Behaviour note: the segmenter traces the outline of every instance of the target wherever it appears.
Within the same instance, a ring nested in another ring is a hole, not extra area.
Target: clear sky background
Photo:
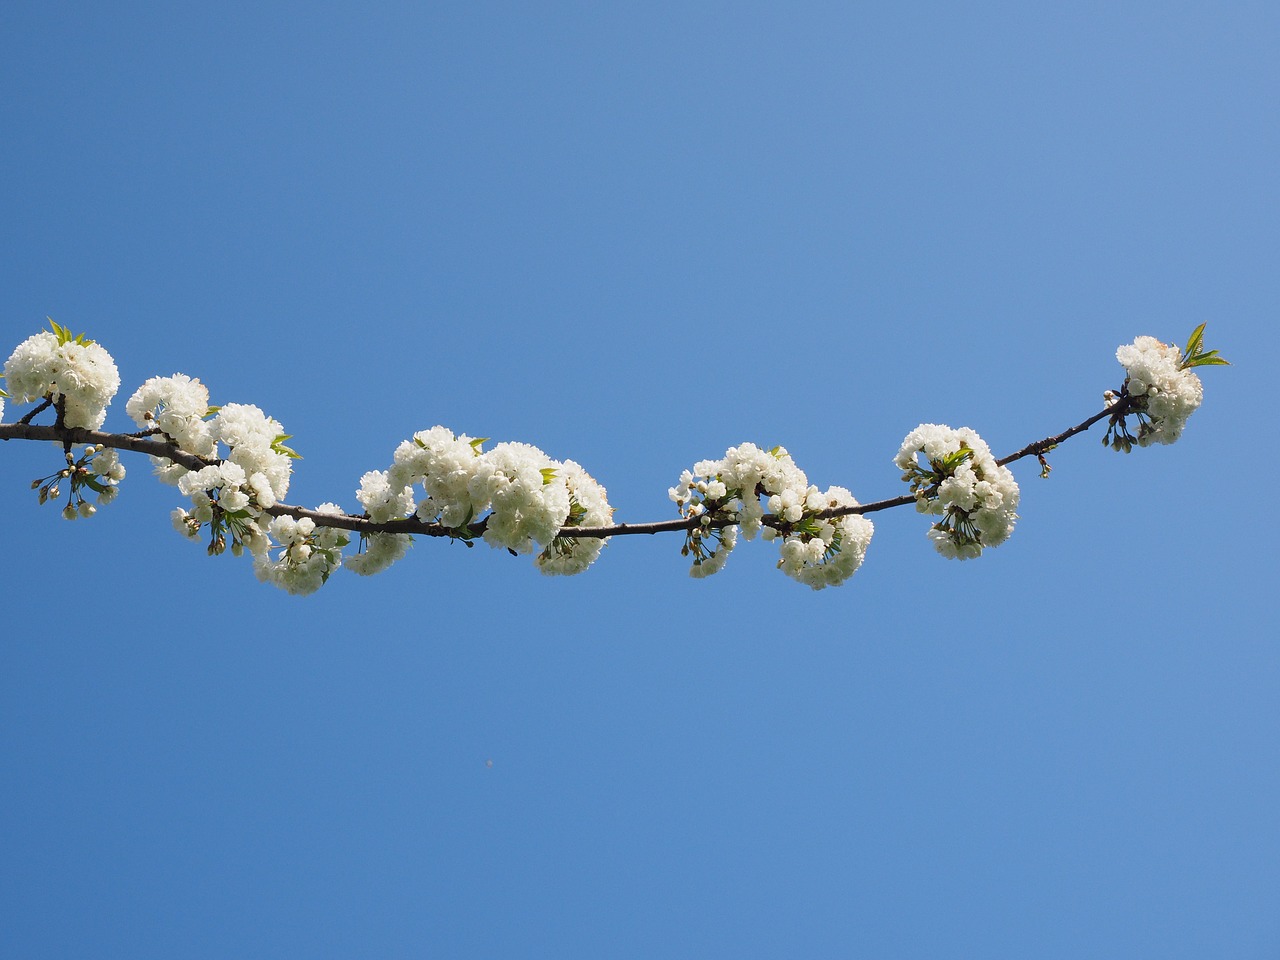
[[[1178,444],[1121,455],[1101,449],[1099,429],[1054,453],[1052,479],[1021,463],[1022,519],[1009,543],[967,564],[939,558],[912,510],[879,513],[867,563],[847,586],[816,593],[778,574],[772,546],[744,543],[716,578],[691,580],[676,537],[617,540],[586,575],[552,580],[502,551],[425,541],[381,577],[340,574],[308,600],[257,583],[247,560],[209,559],[168,525],[180,497],[133,457],[120,499],[90,520],[66,523],[27,488],[60,465],[54,446],[0,444],[0,955],[25,958],[426,957],[1236,958],[1280,956],[1280,685],[1271,449],[1256,449],[1276,378],[1280,7],[1271,2],[855,3],[59,4],[9,0],[0,7],[0,355],[53,319],[99,340],[116,356],[124,383],[107,427],[130,430],[122,402],[148,376],[185,372],[208,383],[215,402],[254,402],[285,424],[301,454],[289,500],[356,505],[359,475],[386,466],[398,441],[436,424],[577,459],[607,487],[621,521],[673,517],[666,493],[683,468],[743,441],[785,445],[817,485],[845,484],[864,502],[905,492],[890,458],[921,421],[975,427],[1000,455],[1085,419],[1123,379],[1113,351],[1141,333],[1181,342],[1198,322],[1235,366],[1206,370],[1206,400]]]

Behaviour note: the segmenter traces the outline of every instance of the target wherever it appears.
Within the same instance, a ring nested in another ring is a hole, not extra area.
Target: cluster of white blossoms
[[[763,535],[765,539],[779,539],[781,558],[778,563],[779,568],[790,577],[815,589],[841,584],[854,574],[863,562],[874,530],[872,522],[862,515],[852,514],[831,518],[814,517],[813,512],[836,508],[858,506],[858,502],[846,488],[834,486],[815,498],[812,491],[805,501],[806,514],[799,520],[781,529],[766,527]]]
[[[237,555],[247,548],[258,557],[272,544],[266,529],[269,522],[266,512],[284,498],[289,487],[294,453],[282,444],[288,437],[281,424],[253,405],[232,403],[211,408],[207,388],[198,380],[182,374],[148,379],[126,402],[126,413],[144,431],[157,432],[184,452],[208,461],[208,465],[195,471],[164,457],[151,457],[158,477],[164,482],[176,485],[191,501],[191,510],[175,510],[172,522],[183,533],[194,538],[205,524],[211,525],[211,553],[220,553],[229,544]],[[225,446],[225,457],[219,458],[219,445]],[[285,586],[279,578],[269,581]]]
[[[218,460],[218,443],[226,446],[226,460],[239,466],[245,475],[245,493],[259,510],[271,507],[287,494],[294,455],[282,442],[289,439],[281,424],[253,405],[232,403],[211,408],[207,389],[200,381],[181,374],[170,376],[149,378],[126,402],[126,413],[142,430],[158,432],[180,449],[208,461]],[[186,493],[203,488],[188,469],[164,457],[152,457],[160,480],[179,486]],[[203,477],[213,477],[205,470],[195,472]]]
[[[834,487],[823,493],[813,486],[785,449],[779,446],[767,451],[750,442],[728,449],[723,459],[696,462],[692,470],[683,471],[676,486],[668,491],[681,516],[698,522],[687,531],[682,554],[693,558],[690,575],[701,578],[722,570],[737,541],[739,528],[748,541],[762,531],[764,540],[778,540],[781,557],[777,566],[789,576],[816,589],[845,582],[861,565],[874,528],[870,521],[856,513],[825,519],[821,512],[859,505],[846,488]],[[764,524],[767,509],[771,523]]]
[[[412,491],[406,484],[394,489],[389,482],[387,471],[370,471],[362,476],[361,485],[356,495],[369,518],[377,524],[403,518],[414,511],[414,501]],[[386,569],[405,555],[412,542],[410,535],[378,532],[361,538],[362,551],[346,561],[346,568],[359,575],[373,575]]]
[[[199,381],[180,373],[170,377],[154,377],[147,380],[126,402],[126,413],[141,429],[156,429],[182,450],[204,458],[214,457],[216,442],[208,420],[210,412],[208,389]],[[165,461],[157,467],[168,466],[171,462]]]
[[[66,466],[53,474],[33,481],[32,488],[39,490],[39,502],[43,503],[61,498],[64,484],[68,487],[66,504],[61,512],[64,518],[70,520],[82,517],[89,517],[96,513],[96,507],[85,499],[86,489],[96,494],[98,504],[107,505],[118,495],[120,483],[127,473],[114,449],[93,445],[86,445],[78,459],[70,449],[66,453]]]
[[[1115,440],[1113,447],[1127,452],[1133,442],[1145,447],[1154,443],[1171,444],[1180,437],[1188,418],[1202,404],[1203,388],[1199,377],[1186,366],[1187,358],[1178,347],[1165,344],[1151,336],[1139,336],[1130,344],[1119,347],[1116,353],[1117,360],[1126,368],[1125,392],[1134,399],[1132,408],[1139,418],[1139,430],[1136,438],[1127,437],[1127,431]],[[1114,400],[1116,395],[1110,394],[1108,401]]]
[[[675,522],[616,528],[605,489],[574,460],[557,461],[529,443],[503,442],[484,452],[485,440],[435,426],[399,444],[389,469],[365,472],[356,495],[365,515],[351,517],[329,502],[312,512],[284,504],[295,458],[281,424],[251,404],[210,405],[208,389],[197,379],[178,374],[148,379],[124,406],[141,433],[112,438],[97,434],[78,456],[63,432],[66,466],[32,483],[41,504],[67,495],[62,514],[70,520],[96,513],[85,493],[96,494],[100,506],[114,500],[125,471],[115,447],[159,451],[152,459],[158,476],[190,499],[189,507],[173,510],[173,525],[192,540],[208,529],[210,554],[250,552],[258,578],[293,594],[312,594],[342,565],[362,576],[382,571],[405,555],[416,532],[472,543],[477,538],[515,554],[533,554],[537,569],[552,576],[581,573],[597,559],[610,534],[676,528]],[[817,590],[847,581],[864,561],[874,528],[862,513],[906,502],[906,497],[862,507],[846,488],[817,489],[782,446],[767,450],[746,442],[684,471],[669,494],[684,522],[683,555],[692,557],[691,576],[704,577],[721,570],[740,537],[778,542],[778,569]],[[1019,486],[974,430],[923,423],[906,437],[895,459],[919,511],[939,518],[928,535],[941,555],[966,560],[1008,539],[1018,518]],[[1204,393],[1193,367],[1227,363],[1213,351],[1204,351],[1202,323],[1181,350],[1144,335],[1115,352],[1127,373],[1122,390],[1105,394],[1109,409],[1061,435],[1031,445],[1007,460],[1037,455],[1047,477],[1045,451],[1110,414],[1105,442],[1120,450],[1177,440]],[[100,429],[120,382],[115,363],[103,347],[50,321],[51,329],[22,341],[3,366],[9,394],[0,389],[0,423],[9,400],[41,404],[3,435],[35,439],[32,416],[53,406],[58,427],[88,430]],[[361,531],[359,552],[343,558],[352,537],[347,528]],[[1129,433],[1125,418],[1131,414],[1140,421],[1137,437]]]
[[[69,428],[98,429],[104,423],[107,408],[121,384],[118,371],[110,354],[98,344],[81,336],[72,338],[70,332],[54,324],[54,332],[43,331],[25,340],[15,349],[4,365],[3,375],[11,398],[19,403],[47,400],[62,407],[62,424]]]
[[[595,560],[604,544],[603,539],[559,536],[563,528],[599,526],[611,523],[612,513],[603,487],[572,461],[560,463],[532,445],[516,442],[501,442],[485,453],[481,450],[484,440],[455,434],[443,426],[435,426],[398,445],[391,468],[364,474],[357,496],[371,520],[382,523],[412,517],[429,524],[438,524],[468,543],[476,534],[471,524],[483,524],[483,539],[493,547],[503,547],[519,555],[542,549],[534,562],[546,574],[580,573]],[[356,573],[376,573],[400,558],[408,547],[408,534],[376,533],[366,538],[365,551],[346,563]],[[425,496],[418,501],[414,489],[420,487]]]
[[[563,478],[568,490],[570,507],[564,527],[597,527],[610,525],[614,511],[608,502],[606,489],[575,461],[567,460],[562,463],[558,472]],[[607,540],[601,537],[581,538],[570,536],[557,536],[534,560],[540,572],[550,575],[573,575],[584,571],[597,559]]]
[[[261,581],[270,583],[296,595],[307,595],[315,592],[327,581],[332,572],[342,565],[342,548],[349,543],[350,537],[345,531],[334,527],[320,527],[309,516],[298,519],[286,516],[272,518],[266,532],[275,544],[254,554],[255,573]],[[325,502],[316,509],[317,514],[341,515],[343,510],[335,504]]]
[[[945,425],[922,424],[906,436],[894,462],[903,472],[902,479],[909,483],[919,512],[943,517],[930,529],[929,536],[939,553],[948,558],[968,559],[979,556],[984,547],[996,546],[1008,540],[1015,525],[1020,493],[1011,471],[997,463],[988,446],[976,432],[968,428],[953,429]]]
[[[126,469],[120,461],[118,453],[115,449],[92,446],[85,447],[84,456],[89,458],[88,467],[96,480],[86,482],[97,494],[98,503],[105,505],[113,501],[119,492],[119,484],[126,476]],[[79,508],[82,516],[93,515],[93,508],[86,509],[83,503]]]

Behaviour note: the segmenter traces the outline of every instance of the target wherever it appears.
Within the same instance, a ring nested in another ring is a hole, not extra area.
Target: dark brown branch
[[[1133,399],[1123,392],[1119,399],[1106,409],[1058,435],[1032,443],[1015,453],[998,460],[997,463],[1003,466],[1028,456],[1039,456],[1052,449],[1071,437],[1087,430],[1093,425],[1103,419],[1109,417],[1113,420],[1120,420],[1131,411]]]
[[[53,406],[53,401],[47,397],[31,410],[18,421],[21,424],[29,424],[35,416],[52,406]]]
[[[16,439],[58,442],[64,444],[92,444],[165,458],[191,470],[197,470],[221,461],[203,458],[181,450],[172,443],[136,435],[106,433],[81,429],[31,425],[28,420],[47,405],[47,401],[16,424],[0,424],[0,440]],[[311,519],[316,525],[347,530],[363,535],[382,533],[471,539],[483,535],[486,525],[484,519],[470,524],[465,532],[423,522],[415,517],[375,523],[366,516],[324,513],[298,506],[279,504],[266,510],[269,515]],[[566,527],[560,532],[563,536],[584,539],[596,539],[633,535],[648,535],[689,530],[699,525],[701,518],[694,517],[644,523],[622,523],[599,527]],[[1122,394],[1114,404],[1060,434],[1033,442],[1020,450],[997,461],[1001,466],[1029,456],[1040,456],[1105,418],[1120,419],[1130,412],[1132,399]],[[861,505],[835,508],[819,512],[820,518],[834,518],[856,514],[863,515],[914,503],[914,496],[903,495]],[[765,515],[762,522],[768,526],[779,527],[784,522],[772,515]],[[709,525],[716,528],[733,525],[734,521],[716,518]]]
[[[147,439],[125,434],[115,434],[82,429],[35,425],[21,422],[14,424],[0,424],[0,440],[18,439],[51,441],[62,443],[98,445],[166,458],[192,471],[220,462],[214,459],[205,459],[181,450],[170,442]]]

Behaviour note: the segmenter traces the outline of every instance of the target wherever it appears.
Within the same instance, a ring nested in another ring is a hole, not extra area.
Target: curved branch
[[[1096,423],[1108,417],[1113,421],[1122,420],[1131,410],[1133,399],[1123,389],[1118,400],[1110,406],[1079,424],[1056,436],[1032,443],[1015,453],[997,460],[998,465],[1004,466],[1028,456],[1040,456],[1052,449],[1071,437],[1087,430]]]
[[[0,440],[17,439],[103,446],[167,459],[190,470],[197,470],[221,462],[213,458],[206,459],[182,450],[171,442],[135,435],[107,433],[76,428],[32,425],[27,421],[44,406],[35,409],[16,424],[0,424]],[[484,519],[471,524],[463,531],[425,522],[413,517],[375,523],[366,516],[324,513],[299,506],[278,504],[265,510],[268,515],[310,519],[317,525],[347,530],[363,535],[382,533],[469,539],[482,535],[487,527]],[[700,524],[701,518],[694,517],[643,523],[622,523],[598,527],[564,527],[561,536],[583,539],[598,539],[632,535],[649,535],[690,530]],[[1117,401],[1098,413],[1057,435],[1036,441],[996,462],[1003,466],[1029,456],[1040,456],[1107,417],[1116,422],[1130,412],[1133,399],[1122,393]],[[869,503],[820,511],[816,517],[833,518],[856,514],[863,515],[915,503],[913,495],[904,495]],[[778,526],[784,521],[768,513],[761,522],[769,526]],[[710,526],[718,528],[733,525],[734,521],[720,518],[711,521]]]
[[[24,419],[15,424],[0,424],[0,440],[18,439],[92,445],[98,445],[166,458],[188,469],[195,470],[221,462],[215,459],[206,459],[182,450],[173,443],[142,438],[134,435],[115,434],[78,428],[32,425]]]

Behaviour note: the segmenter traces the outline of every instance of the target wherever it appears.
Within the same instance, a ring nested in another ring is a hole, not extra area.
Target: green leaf
[[[291,439],[293,435],[285,434],[281,434],[276,436],[271,445],[271,450],[285,455],[291,459],[302,459],[301,455],[284,444],[284,441]]]
[[[491,438],[473,438],[468,442],[477,455],[481,452],[480,447]]]
[[[1202,346],[1204,331],[1207,323],[1202,323],[1194,329],[1189,338],[1184,353],[1185,357],[1192,357],[1199,353]]]
[[[94,341],[87,338],[86,334],[73,335],[70,329],[62,326],[53,321],[51,317],[47,317],[51,330],[55,335],[59,346],[65,345],[66,343],[73,342],[80,345],[91,345]]]
[[[555,468],[544,468],[540,471],[543,478],[543,485],[548,485],[555,481],[556,476],[556,472]]]
[[[211,406],[207,407],[206,411],[202,418],[203,419],[207,419],[217,414],[221,409],[221,405],[217,406]]]
[[[1181,358],[1179,365],[1180,369],[1188,369],[1196,366],[1211,365],[1230,365],[1228,362],[1218,356],[1219,350],[1203,351],[1203,334],[1206,324],[1202,324],[1193,331]]]

